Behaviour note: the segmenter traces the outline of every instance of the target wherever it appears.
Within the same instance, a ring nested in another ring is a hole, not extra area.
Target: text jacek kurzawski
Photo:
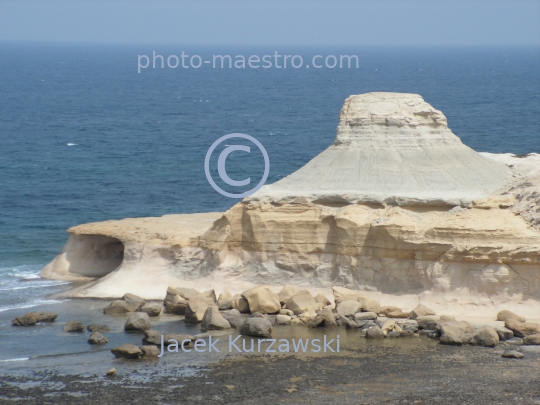
[[[336,338],[328,339],[325,334],[322,339],[273,339],[269,338],[259,339],[247,338],[241,335],[234,337],[229,335],[227,339],[217,339],[210,335],[208,337],[208,342],[204,339],[197,339],[191,347],[191,340],[187,339],[180,341],[173,339],[168,339],[168,345],[164,345],[164,336],[161,334],[161,354],[157,357],[161,357],[167,352],[171,353],[186,352],[209,353],[213,352],[246,353],[283,353],[292,352],[299,353],[314,352],[312,353],[325,352],[340,352],[340,338],[338,334]]]

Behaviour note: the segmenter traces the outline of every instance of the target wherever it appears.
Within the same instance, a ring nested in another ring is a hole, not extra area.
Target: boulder
[[[307,326],[312,328],[317,327],[336,327],[337,325],[334,316],[333,312],[330,310],[325,310],[315,317],[316,318],[311,319],[307,322]]]
[[[11,321],[12,326],[32,326],[36,324],[37,320],[35,315],[31,313],[28,313],[20,317],[17,317]]]
[[[122,315],[132,311],[130,311],[130,307],[125,301],[121,300],[116,300],[112,302],[108,305],[108,306],[104,308],[103,312],[108,315]]]
[[[507,358],[511,358],[520,359],[524,357],[524,354],[516,350],[505,350],[503,354],[502,353],[502,357]]]
[[[401,332],[399,331],[389,331],[386,335],[387,338],[394,338],[401,337]]]
[[[248,302],[251,314],[257,312],[266,314],[277,313],[282,308],[277,294],[267,285],[261,285],[245,291],[241,294]]]
[[[169,286],[167,290],[167,295],[165,299],[165,301],[170,294],[170,296],[179,295],[182,299],[187,300],[193,299],[200,294],[200,292],[194,289],[188,288]]]
[[[514,333],[510,330],[503,326],[500,326],[498,325],[494,327],[495,330],[499,336],[500,341],[505,341],[513,338],[514,337]]]
[[[402,309],[398,307],[394,306],[385,306],[383,307],[382,307],[380,312],[378,313],[388,316],[390,313],[395,312],[402,312]]]
[[[145,359],[149,359],[158,358],[159,353],[160,355],[160,350],[157,346],[153,345],[143,345],[139,347],[139,348],[142,353],[141,357]]]
[[[111,368],[113,369],[108,370],[106,374],[108,376],[115,376],[117,373],[116,368]]]
[[[215,305],[217,302],[215,291],[212,289],[203,292],[197,295],[194,299],[205,301],[210,305]]]
[[[231,326],[232,327],[237,329],[241,327],[243,324],[245,320],[244,318],[238,310],[234,309],[230,310],[222,313],[223,318],[227,320]]]
[[[141,357],[143,353],[142,352],[138,347],[132,344],[124,344],[124,345],[114,348],[111,351],[114,356],[118,358],[137,359]]]
[[[188,304],[186,308],[185,315],[185,321],[189,323],[197,323],[201,322],[209,305],[208,301],[204,300],[196,299],[188,300]]]
[[[366,333],[366,338],[371,339],[381,339],[385,337],[385,336],[382,330],[377,326],[373,326],[368,329]]]
[[[526,322],[526,319],[508,310],[501,310],[497,315],[497,320],[505,322],[509,319],[513,319],[519,322]]]
[[[378,301],[369,297],[363,296],[359,296],[358,301],[361,305],[360,307],[361,311],[366,312],[371,312],[380,313],[381,309],[381,307]]]
[[[476,333],[465,333],[461,336],[461,340],[463,344],[470,344],[475,334]]]
[[[416,320],[418,324],[418,328],[420,329],[435,330],[438,328],[439,322],[439,318],[435,316],[421,316],[416,318]]]
[[[278,295],[278,298],[281,304],[282,305],[286,304],[290,299],[294,295],[298,292],[298,290],[295,286],[289,285],[285,285],[281,291]]]
[[[108,339],[106,336],[99,332],[92,332],[88,340],[88,343],[92,344],[101,345],[106,344],[108,343]]]
[[[291,323],[291,317],[287,315],[278,314],[276,318],[276,323],[279,325],[290,325]]]
[[[220,295],[217,302],[218,308],[221,310],[228,310],[232,308],[233,296],[229,291],[225,290]]]
[[[142,312],[135,312],[130,315],[127,320],[124,326],[124,330],[129,331],[143,331],[150,330],[151,326],[150,320],[147,314]]]
[[[209,306],[206,310],[202,320],[202,327],[203,331],[214,330],[219,330],[230,329],[231,327],[230,323],[221,315],[217,306]]]
[[[334,298],[336,305],[344,301],[358,301],[359,298],[363,296],[360,292],[360,291],[351,290],[343,287],[333,286],[335,287],[332,287]]]
[[[505,327],[512,331],[516,337],[523,337],[540,333],[540,326],[538,323],[526,322],[521,322],[516,320],[512,318],[510,318],[505,321]]]
[[[323,318],[322,326],[329,328],[337,327],[337,324],[334,315],[332,311],[328,309],[321,311]]]
[[[540,345],[540,334],[535,334],[533,335],[529,335],[523,338],[523,344],[526,345]]]
[[[267,320],[261,317],[251,317],[246,319],[244,323],[240,329],[240,334],[248,336],[261,337],[271,337],[272,327],[271,323]]]
[[[324,295],[320,293],[314,297],[315,302],[316,302],[322,305],[322,307],[325,307],[331,304],[330,300]]]
[[[91,332],[108,332],[110,331],[110,327],[106,325],[98,324],[91,324],[87,326],[87,330]]]
[[[145,302],[145,300],[138,296],[130,293],[126,293],[122,298],[122,300],[126,303],[128,308],[129,308],[129,312],[135,312],[137,311],[144,306]]]
[[[440,343],[448,345],[461,345],[464,343],[468,343],[472,337],[469,338],[467,342],[463,342],[462,337],[465,334],[472,334],[476,331],[473,326],[466,322],[450,321],[440,322]]]
[[[477,331],[474,335],[470,342],[471,344],[476,345],[487,347],[495,347],[499,342],[499,336],[495,330],[492,327],[486,326]]]
[[[297,315],[314,309],[317,304],[310,292],[307,290],[301,290],[294,294],[286,303],[286,308],[291,310]]]
[[[343,316],[353,316],[358,312],[359,312],[361,308],[361,304],[357,301],[350,300],[346,300],[344,301],[340,301],[337,305],[336,309],[336,313]]]
[[[294,315],[294,312],[292,310],[288,309],[281,309],[279,312],[279,314],[283,315],[292,316]]]
[[[378,316],[375,320],[376,325],[380,327],[386,322],[389,318],[382,316]]]
[[[65,324],[63,328],[63,332],[78,333],[84,332],[85,326],[84,324],[78,321],[70,321]]]
[[[156,317],[160,315],[162,311],[163,307],[163,305],[159,303],[147,303],[138,311],[148,314],[149,317]]]
[[[148,345],[150,345],[148,344],[160,346],[161,344],[161,337],[162,333],[154,330],[147,330],[146,332],[145,330],[145,335],[142,340],[143,344]]]
[[[444,315],[444,314],[440,316],[440,320],[443,321],[454,321],[456,320],[454,316],[450,315]]]
[[[241,313],[249,313],[250,311],[249,304],[247,300],[245,298],[238,294],[236,294],[233,298],[232,304],[232,308],[237,310]]]
[[[374,312],[359,312],[354,315],[354,318],[356,322],[360,321],[369,320],[373,320],[377,319],[377,314]]]
[[[187,307],[188,301],[181,296],[177,294],[175,295],[168,295],[164,303],[165,309],[167,313],[179,315],[184,315]]]
[[[396,327],[396,325],[395,321],[391,319],[387,319],[380,327],[381,331],[386,335],[389,332],[394,330],[394,327]]]
[[[49,312],[45,311],[40,311],[38,312],[29,312],[28,314],[35,316],[37,322],[55,322],[55,321],[58,316],[56,313]]]
[[[435,311],[434,311],[427,307],[422,304],[420,304],[409,313],[409,317],[412,319],[417,319],[418,317],[425,316],[431,316],[436,315]]]

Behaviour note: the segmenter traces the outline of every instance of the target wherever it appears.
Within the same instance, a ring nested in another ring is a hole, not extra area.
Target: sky
[[[28,41],[102,43],[144,43],[218,45],[347,45],[540,45],[540,0],[369,0],[329,0],[325,1],[311,0],[266,1],[258,0],[200,0],[196,1],[86,0],[52,1],[34,0],[0,0],[0,41]]]

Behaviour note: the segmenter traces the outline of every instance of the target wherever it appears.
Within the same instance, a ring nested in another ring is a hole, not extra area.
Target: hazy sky
[[[94,42],[207,44],[245,45],[250,44],[331,45],[467,45],[540,44],[540,0],[382,0],[364,1],[338,0],[318,1],[290,0],[286,1],[236,0],[160,1],[112,0],[102,1],[80,0],[58,1],[0,0],[0,40]]]

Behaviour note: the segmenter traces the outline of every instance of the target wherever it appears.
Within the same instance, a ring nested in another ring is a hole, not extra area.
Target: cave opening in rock
[[[111,237],[100,235],[72,235],[72,245],[66,252],[66,258],[69,263],[69,272],[88,277],[102,277],[110,273],[116,269],[122,264],[124,256],[124,244],[118,239]]]

